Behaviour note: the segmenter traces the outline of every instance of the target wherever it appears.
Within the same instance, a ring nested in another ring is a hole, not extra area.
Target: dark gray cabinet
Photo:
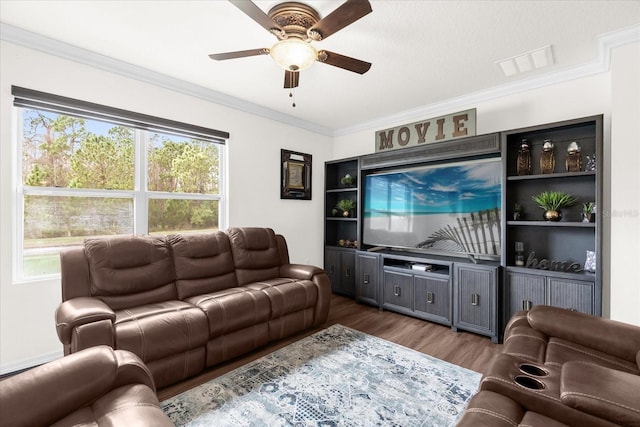
[[[567,279],[548,277],[549,287],[549,305],[582,312],[593,315],[595,312],[594,302],[595,292],[595,283],[583,280]]]
[[[453,311],[454,315],[453,326],[454,330],[462,329],[490,336],[494,342],[498,342],[498,266],[488,265],[455,263],[454,268],[454,286]]]
[[[450,279],[448,275],[424,274],[426,275],[414,275],[414,308],[416,313],[427,319],[446,324],[451,324],[451,292]]]
[[[451,270],[453,263],[443,258],[434,258],[397,254],[385,251],[379,255],[378,261],[382,272],[380,287],[382,291],[382,308],[391,310],[423,319],[447,325],[452,325],[452,293]],[[429,266],[428,270],[424,266]]]
[[[506,278],[507,283],[505,292],[506,306],[506,311],[505,316],[508,320],[518,311],[531,309],[535,305],[546,304],[546,277],[507,271]]]
[[[325,250],[325,270],[330,278],[331,286],[333,292],[352,297],[355,296],[355,251],[350,249],[332,248],[327,247]]]
[[[535,305],[545,304],[595,315],[597,311],[595,303],[596,299],[596,283],[591,280],[577,280],[571,277],[559,277],[555,275],[547,275],[543,272],[535,271],[525,273],[521,271],[512,271],[508,270],[506,274],[505,298],[507,302],[506,304],[505,321],[512,317],[517,311],[529,309]]]
[[[379,282],[378,278],[379,274],[379,254],[359,251],[356,254],[356,272],[355,295],[357,301],[377,306],[380,306],[379,293]]]
[[[410,272],[392,271],[385,267],[383,274],[383,307],[402,312],[409,313],[413,311],[413,276]]]

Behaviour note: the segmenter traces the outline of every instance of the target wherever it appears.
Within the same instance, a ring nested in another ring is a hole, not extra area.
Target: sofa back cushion
[[[225,233],[219,232],[196,234],[180,234],[167,236],[167,241],[173,250],[174,267],[176,274],[176,285],[179,299],[183,300],[190,297],[222,290],[237,286],[233,260],[229,239]]]
[[[230,228],[227,232],[230,239],[237,279],[240,286],[249,283],[279,277],[281,258],[276,236],[273,230],[269,228],[245,227],[241,228]]]
[[[91,295],[100,298],[114,310],[162,301],[177,299],[177,294],[175,286],[175,275],[169,247],[164,237],[127,235],[104,238],[96,238],[86,239],[84,244],[86,257],[88,262],[91,285]]]

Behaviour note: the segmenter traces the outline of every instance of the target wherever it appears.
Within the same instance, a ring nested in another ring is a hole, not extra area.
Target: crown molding
[[[578,67],[568,68],[538,76],[494,87],[420,107],[345,128],[335,130],[333,136],[342,136],[377,128],[386,128],[396,123],[405,123],[415,121],[436,114],[440,114],[444,111],[453,111],[482,102],[539,88],[582,78],[610,71],[611,51],[615,48],[629,43],[640,42],[640,23],[620,30],[603,34],[598,37],[598,56],[594,61]]]
[[[333,136],[333,129],[329,128],[268,108],[197,85],[103,55],[4,23],[0,21],[0,40],[9,42],[79,63],[141,81],[241,111],[249,113],[327,136]]]
[[[611,53],[612,49],[626,44],[640,41],[640,23],[617,31],[604,34],[598,37],[598,57],[590,63],[573,68],[565,69],[531,78],[494,87],[391,115],[339,129],[333,129],[323,126],[212,90],[141,67],[121,61],[75,46],[0,22],[0,39],[90,66],[138,80],[221,105],[276,121],[330,137],[342,136],[375,128],[384,128],[393,123],[401,123],[412,121],[445,111],[452,110],[501,97],[586,77],[608,71],[610,67]]]

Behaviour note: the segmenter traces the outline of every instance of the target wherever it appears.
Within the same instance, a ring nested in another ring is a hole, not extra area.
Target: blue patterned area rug
[[[298,341],[209,382],[162,402],[163,409],[176,426],[446,426],[455,425],[470,398],[477,390],[481,378],[480,374],[370,335],[339,325],[333,326]]]

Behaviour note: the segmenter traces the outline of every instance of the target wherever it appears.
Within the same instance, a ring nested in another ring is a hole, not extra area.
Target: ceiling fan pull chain
[[[295,90],[292,89],[289,94],[289,97],[294,99],[293,100],[292,107],[294,108],[296,107],[295,98]]]

